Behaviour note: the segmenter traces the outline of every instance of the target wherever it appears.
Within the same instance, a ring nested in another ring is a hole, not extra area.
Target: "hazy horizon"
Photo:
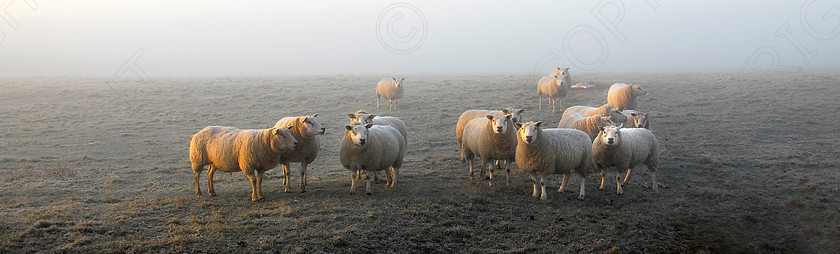
[[[331,75],[398,75],[446,73],[485,74],[547,73],[557,66],[570,67],[573,73],[644,73],[651,72],[822,71],[840,69],[840,2],[811,0],[768,4],[760,1],[711,1],[686,3],[660,0],[579,2],[499,2],[469,1],[446,3],[365,1],[287,3],[269,2],[144,1],[140,2],[11,0],[0,7],[0,77],[64,76],[125,78]]]

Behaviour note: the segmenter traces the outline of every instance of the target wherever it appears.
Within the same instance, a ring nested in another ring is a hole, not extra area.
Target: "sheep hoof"
[[[372,192],[367,192],[366,195],[372,195]]]
[[[584,196],[582,195],[580,195],[576,198],[579,200],[584,200]]]

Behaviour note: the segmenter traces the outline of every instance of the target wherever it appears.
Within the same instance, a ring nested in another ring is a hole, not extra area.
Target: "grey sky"
[[[81,1],[7,0],[0,10],[0,76],[136,76],[165,77],[169,76],[290,75],[457,73],[548,73],[554,66],[568,66],[575,72],[676,72],[732,71],[757,69],[786,71],[832,69],[840,68],[840,1],[726,1],[667,1],[661,0],[617,1],[457,1],[453,2],[323,1]]]

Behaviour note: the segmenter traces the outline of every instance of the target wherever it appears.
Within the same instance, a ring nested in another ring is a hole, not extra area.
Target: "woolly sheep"
[[[633,110],[626,110],[621,113],[627,117],[627,118],[622,127],[625,128],[644,128],[650,130],[649,121],[649,113],[646,113]]]
[[[646,91],[642,90],[639,85],[630,85],[622,83],[616,83],[611,85],[608,93],[608,104],[612,105],[620,110],[632,110],[636,109],[637,103],[637,97],[641,96],[646,94]]]
[[[546,95],[549,100],[549,103],[552,107],[552,112],[555,112],[557,99],[561,100],[560,104],[562,108],[562,100],[566,95],[568,91],[569,87],[567,77],[562,75],[558,75],[556,76],[546,76],[541,78],[538,83],[539,109],[541,109],[542,105],[542,96]]]
[[[651,175],[653,190],[657,192],[656,173],[659,159],[658,154],[658,144],[655,137],[651,131],[641,128],[622,128],[611,126],[602,128],[592,146],[593,159],[596,168],[601,170],[602,181],[599,189],[604,189],[605,175],[604,170],[608,167],[616,167],[616,174],[617,194],[623,194],[622,184],[620,181],[620,175],[624,169],[627,169],[628,178],[631,170],[642,164],[646,165]]]
[[[340,160],[345,169],[351,170],[351,185],[350,192],[352,195],[355,191],[355,181],[353,174],[362,170],[366,170],[366,194],[372,194],[370,183],[370,172],[376,170],[386,170],[390,167],[392,169],[394,176],[398,175],[398,171],[402,164],[406,149],[405,139],[401,136],[397,130],[389,126],[368,124],[364,125],[347,125],[345,134],[340,146]],[[393,179],[391,188],[397,179]]]
[[[210,196],[215,196],[213,177],[216,170],[220,170],[224,172],[232,172],[241,171],[249,178],[252,188],[251,196],[252,202],[263,199],[261,187],[264,172],[275,167],[279,162],[282,153],[297,147],[298,143],[290,132],[290,128],[277,128],[250,130],[243,130],[229,127],[209,126],[201,130],[192,136],[190,144],[190,159],[194,173],[196,195],[201,196],[199,184],[199,177],[204,166],[208,164],[208,191]]]
[[[541,129],[542,122],[527,122],[518,126],[517,137],[518,142],[515,155],[517,163],[521,171],[530,173],[532,181],[534,198],[541,192],[540,199],[545,200],[547,196],[545,189],[545,177],[549,174],[563,174],[563,179],[558,192],[562,192],[565,187],[567,176],[573,169],[581,177],[580,188],[578,199],[584,199],[585,193],[585,177],[592,172],[594,167],[592,157],[591,142],[586,133],[573,129]],[[539,176],[540,191],[537,188],[537,176]]]
[[[557,128],[568,128],[580,130],[586,133],[590,136],[590,142],[593,141],[598,134],[600,128],[605,126],[614,125],[609,116],[598,115],[592,116],[585,116],[579,113],[574,113],[564,116],[560,121]]]
[[[506,115],[511,115],[511,119],[514,123],[523,121],[522,114],[524,111],[524,109],[517,109],[512,107],[508,107],[501,110],[468,110],[462,113],[459,118],[456,127],[456,136],[458,144],[462,143],[461,142],[465,126],[472,120],[478,118],[483,118],[487,115],[501,116]],[[464,158],[462,156],[461,160],[464,162]]]
[[[300,191],[305,193],[307,165],[313,162],[318,155],[319,147],[319,136],[325,134],[325,128],[317,119],[317,113],[311,116],[285,117],[279,120],[274,126],[274,128],[291,127],[290,131],[293,137],[298,141],[298,149],[286,151],[281,154],[280,164],[283,168],[284,178],[283,182],[284,186],[284,192],[289,192],[291,187],[290,178],[290,169],[289,164],[292,162],[301,162],[301,168]]]
[[[385,116],[379,116],[370,114],[363,110],[360,110],[354,113],[348,114],[348,116],[351,120],[351,125],[368,124],[390,126],[398,130],[405,140],[406,144],[408,144],[407,127],[405,123],[397,117]],[[386,172],[387,179],[386,183],[390,185],[392,178],[391,174]],[[374,182],[378,183],[378,176],[377,171],[373,171],[374,177]],[[362,174],[357,174],[357,179],[360,180]]]
[[[392,77],[392,79],[383,79],[378,82],[376,90],[377,102],[377,109],[380,108],[380,98],[383,97],[389,100],[389,110],[397,108],[397,100],[401,98],[403,94],[403,90],[401,82],[406,78],[403,77],[402,79],[398,80]]]
[[[461,144],[461,155],[469,164],[469,174],[471,181],[473,178],[473,161],[476,156],[481,157],[481,172],[480,177],[484,178],[484,171],[489,161],[496,160],[505,160],[506,185],[510,183],[509,170],[507,161],[512,161],[515,157],[516,140],[514,127],[511,115],[497,116],[488,114],[483,118],[477,118],[472,120],[465,126]],[[493,174],[492,164],[489,173],[489,185],[492,186]]]
[[[562,117],[565,117],[571,114],[576,113],[580,113],[586,116],[603,115],[610,116],[611,121],[618,123],[622,123],[627,121],[628,116],[625,116],[622,112],[618,110],[613,106],[608,104],[605,104],[599,107],[579,106],[573,106],[566,109],[563,113]]]

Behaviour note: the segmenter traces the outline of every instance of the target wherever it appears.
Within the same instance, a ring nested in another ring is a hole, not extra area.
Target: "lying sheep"
[[[366,192],[368,195],[372,194],[370,182],[370,172],[376,170],[386,170],[390,167],[396,177],[398,170],[401,166],[405,155],[406,147],[405,139],[401,136],[397,130],[389,126],[384,126],[369,124],[365,125],[347,125],[345,134],[340,146],[340,161],[345,168],[351,171],[351,185],[350,192],[352,195],[355,191],[355,181],[353,174],[362,170],[366,170]]]
[[[555,112],[557,99],[561,100],[560,104],[562,108],[562,100],[566,95],[568,91],[569,87],[567,77],[562,75],[555,76],[546,76],[541,78],[538,83],[539,109],[541,109],[542,103],[542,96],[545,95],[549,98],[549,104],[552,105],[552,112]]]
[[[636,109],[637,103],[637,97],[641,96],[646,94],[646,91],[642,90],[639,85],[630,85],[622,83],[616,83],[611,85],[608,93],[608,104],[612,105],[620,110],[632,110]]]
[[[481,157],[481,172],[480,177],[484,178],[484,171],[489,161],[496,160],[505,160],[506,184],[510,184],[509,170],[507,161],[515,160],[516,136],[515,131],[511,115],[497,116],[488,114],[485,118],[477,118],[472,120],[465,126],[461,143],[461,155],[469,164],[469,172],[470,180],[473,180],[473,161],[476,156]],[[492,164],[489,173],[489,185],[492,186],[493,174]]]
[[[529,122],[524,124],[518,124],[517,138],[518,142],[515,155],[517,163],[522,171],[530,174],[534,188],[533,193],[534,198],[541,192],[540,199],[545,200],[547,196],[545,189],[545,177],[549,174],[563,174],[563,178],[559,192],[564,190],[568,174],[573,170],[581,177],[580,188],[578,199],[584,199],[585,193],[585,177],[593,171],[591,142],[586,133],[572,129],[541,129],[542,122]],[[539,176],[540,191],[537,188],[537,176]]]
[[[624,115],[621,111],[617,110],[613,105],[605,104],[599,107],[579,106],[573,106],[566,109],[563,113],[562,117],[565,117],[571,114],[576,113],[580,113],[586,116],[603,115],[610,116],[611,121],[618,123],[622,123],[628,120],[628,116]]]
[[[379,116],[370,114],[363,110],[360,110],[354,113],[348,114],[348,116],[351,120],[351,125],[368,124],[390,126],[398,130],[405,140],[406,144],[408,144],[407,127],[405,123],[397,117],[385,116]],[[392,179],[396,178],[396,176],[392,176],[391,174],[386,172],[387,179],[386,184],[393,186]],[[378,176],[377,171],[373,171],[374,177],[374,182],[378,183]],[[357,180],[360,180],[361,176],[360,174],[357,174]]]
[[[585,116],[579,113],[572,113],[562,118],[558,125],[558,128],[568,128],[580,130],[586,133],[590,136],[590,142],[593,141],[598,134],[599,130],[601,127],[614,125],[614,122],[611,121],[609,116],[598,115],[592,116]]]
[[[617,194],[623,194],[622,184],[620,181],[620,175],[624,169],[628,169],[625,182],[628,180],[630,171],[641,164],[646,165],[651,174],[653,190],[657,192],[656,173],[659,159],[658,154],[658,144],[655,137],[651,131],[641,128],[622,128],[611,126],[601,128],[596,140],[592,143],[592,150],[595,167],[601,171],[602,180],[599,188],[604,190],[605,168],[615,166],[617,171],[616,177],[617,189]]]
[[[325,127],[316,119],[317,113],[311,116],[289,117],[285,117],[279,120],[274,126],[274,128],[291,127],[290,132],[298,142],[298,147],[294,150],[285,151],[281,156],[280,165],[282,166],[284,175],[284,192],[290,192],[290,171],[289,164],[292,162],[301,162],[301,168],[300,191],[305,193],[307,165],[311,163],[317,157],[319,149],[319,135],[325,134]]]
[[[627,110],[622,112],[627,118],[622,127],[625,128],[644,128],[650,130],[649,121],[648,122],[649,113],[646,113],[633,110]]]
[[[298,143],[290,132],[290,128],[276,128],[252,130],[243,130],[229,127],[209,126],[201,130],[192,136],[190,144],[190,159],[194,173],[196,195],[201,196],[199,184],[199,177],[204,166],[208,164],[208,187],[210,196],[215,196],[213,177],[216,170],[220,170],[224,172],[231,172],[242,171],[250,180],[252,188],[251,200],[255,201],[263,199],[261,187],[264,172],[275,167],[279,162],[282,153],[296,148]]]
[[[392,79],[383,79],[378,82],[376,90],[377,102],[377,109],[380,108],[380,98],[383,97],[389,100],[389,110],[397,108],[397,100],[403,96],[403,89],[401,83],[405,78],[398,80],[392,77]]]

